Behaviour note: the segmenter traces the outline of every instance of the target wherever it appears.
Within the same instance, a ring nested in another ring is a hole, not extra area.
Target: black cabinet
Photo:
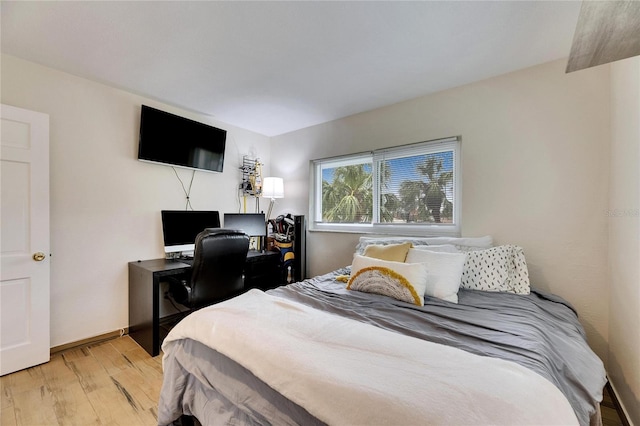
[[[129,262],[129,335],[152,356],[158,355],[163,338],[160,326],[160,297],[160,282],[171,276],[189,276],[192,266],[178,261],[164,259]]]
[[[262,290],[266,290],[277,287],[283,283],[280,277],[280,253],[272,251],[260,252],[255,252],[251,251],[247,256],[244,271],[244,286],[245,290],[252,288],[257,288]]]
[[[307,278],[306,273],[306,229],[305,216],[301,215],[297,215],[293,217],[294,221],[294,253],[293,282],[301,281]]]

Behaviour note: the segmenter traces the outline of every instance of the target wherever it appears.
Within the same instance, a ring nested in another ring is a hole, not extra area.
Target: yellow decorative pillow
[[[412,242],[405,242],[407,243],[383,245],[368,245],[363,252],[363,256],[384,260],[388,261],[405,262],[406,257],[409,250],[412,246]]]
[[[385,295],[409,303],[420,306],[424,306],[424,297],[427,281],[427,272],[426,265],[418,263],[412,264],[382,260],[356,255],[352,265],[351,277],[346,289]]]

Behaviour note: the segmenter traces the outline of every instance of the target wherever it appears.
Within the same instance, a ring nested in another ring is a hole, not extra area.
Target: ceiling
[[[153,1],[14,2],[1,1],[1,52],[126,90],[191,111],[213,116],[217,120],[270,136],[277,135],[568,56],[581,5],[578,1],[505,1],[345,2],[335,1],[259,2]]]

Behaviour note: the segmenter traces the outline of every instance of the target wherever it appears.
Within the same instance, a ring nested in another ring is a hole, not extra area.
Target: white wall
[[[609,354],[608,371],[611,382],[632,423],[640,426],[640,171],[640,56],[613,63],[611,67],[611,120],[612,124],[609,210],[611,214],[609,218],[610,319],[609,330]]]
[[[241,178],[239,167],[243,153],[261,159],[265,164],[266,174],[269,166],[269,141],[266,137],[219,122],[212,118],[176,108],[117,89],[2,54],[1,71],[2,103],[50,114],[51,214],[51,345],[55,346],[92,337],[128,326],[128,261],[163,257],[160,209],[184,209],[185,200],[180,183],[170,167],[137,161],[140,106],[145,104],[216,126],[228,131],[224,174],[196,172],[191,195],[191,205],[197,210],[238,211],[237,188]],[[177,170],[187,186],[191,175],[189,170]]]
[[[524,246],[533,285],[563,296],[576,306],[590,343],[598,355],[606,362],[608,333],[607,224],[605,212],[608,202],[610,118],[609,113],[610,84],[608,67],[599,67],[565,75],[566,60],[560,60],[283,135],[272,138],[272,171],[285,179],[286,198],[281,201],[281,209],[308,215],[309,160],[462,134],[462,235],[467,236],[493,235],[496,244],[511,243]],[[350,264],[358,235],[310,232],[307,241],[308,275],[314,275]]]

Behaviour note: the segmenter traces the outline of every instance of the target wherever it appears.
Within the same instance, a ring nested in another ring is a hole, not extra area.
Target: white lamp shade
[[[283,179],[278,177],[265,177],[263,182],[262,191],[262,196],[266,198],[284,198],[284,194]]]

